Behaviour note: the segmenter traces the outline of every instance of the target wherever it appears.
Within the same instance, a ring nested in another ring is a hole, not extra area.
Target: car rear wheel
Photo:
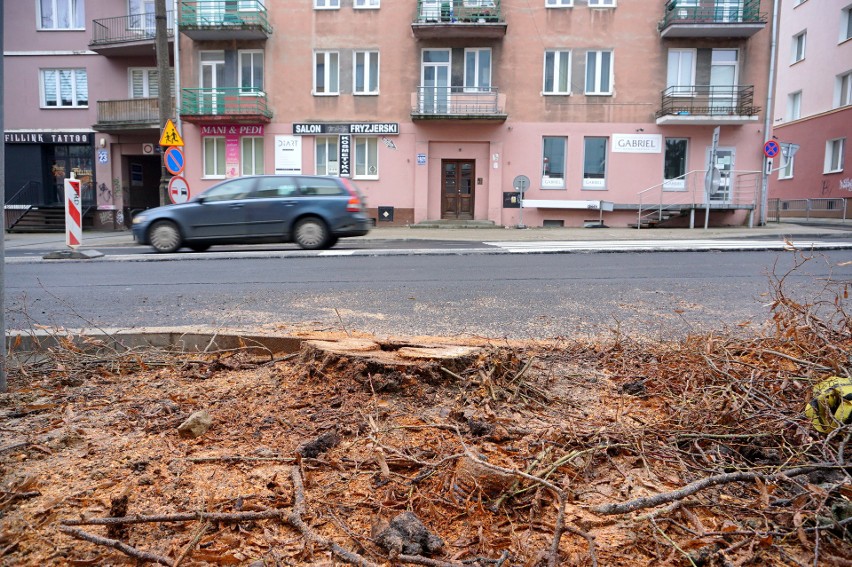
[[[314,217],[310,217],[300,220],[296,225],[294,231],[294,240],[301,248],[310,250],[319,249],[326,247],[329,239],[329,232],[327,227],[322,220]]]
[[[181,245],[181,238],[180,233],[177,227],[174,223],[167,221],[159,221],[152,226],[149,233],[149,240],[152,246],[157,252],[164,253],[168,253],[176,251]]]

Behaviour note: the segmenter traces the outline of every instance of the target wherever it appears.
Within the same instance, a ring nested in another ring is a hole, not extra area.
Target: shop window
[[[354,159],[355,165],[354,178],[367,179],[377,179],[379,175],[378,168],[378,139],[375,137],[354,137]]]
[[[204,177],[208,178],[225,177],[225,137],[217,137],[209,136],[203,138],[204,154]]]
[[[563,137],[543,137],[543,144],[542,169],[542,178],[541,183],[542,189],[565,189],[565,172],[567,138]]]
[[[666,138],[665,143],[664,168],[664,189],[671,190],[683,190],[685,187],[685,177],[687,170],[688,140],[685,138]]]
[[[601,190],[606,188],[606,176],[607,138],[603,137],[588,137],[584,139],[584,158],[583,189]]]
[[[264,139],[261,137],[252,137],[246,136],[241,138],[241,169],[242,175],[260,175],[265,173],[264,162]]]
[[[339,174],[338,140],[338,136],[330,136],[328,137],[317,137],[315,140],[315,151],[316,175],[333,175],[335,176]]]

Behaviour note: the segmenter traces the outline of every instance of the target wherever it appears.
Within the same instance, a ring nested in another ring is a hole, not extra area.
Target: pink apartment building
[[[783,0],[780,5],[780,23],[778,33],[777,76],[773,114],[774,135],[781,141],[798,145],[799,149],[787,164],[780,160],[770,181],[770,196],[781,200],[824,199],[818,208],[843,206],[834,200],[852,198],[852,163],[847,144],[852,132],[852,2],[848,0]]]
[[[499,225],[580,226],[599,219],[609,226],[647,225],[678,226],[702,223],[707,210],[711,225],[748,224],[760,199],[770,46],[770,0],[681,0],[646,2],[595,0],[176,0],[172,6],[177,34],[178,84],[176,122],[185,145],[185,179],[193,195],[228,177],[251,174],[311,173],[352,177],[365,193],[377,225],[443,220],[489,221]],[[87,149],[99,225],[123,226],[130,212],[158,203],[159,165],[153,42],[147,27],[150,0],[23,0],[5,5],[6,74],[21,79],[6,82],[7,185],[50,184],[57,157],[46,142],[26,138],[40,131],[80,132],[79,153]],[[42,4],[54,10],[85,10],[71,28],[49,29],[39,15]],[[87,72],[87,97],[66,100],[68,84],[80,86],[79,68]],[[718,174],[709,195],[704,187],[713,147]],[[64,71],[54,101],[45,99],[53,70]],[[11,178],[8,169],[27,162],[26,172]],[[100,44],[100,25],[114,32]]]

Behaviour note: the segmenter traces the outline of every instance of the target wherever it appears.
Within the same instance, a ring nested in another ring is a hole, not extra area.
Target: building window
[[[354,161],[355,165],[354,178],[359,179],[378,179],[378,138],[374,137],[354,137]]]
[[[52,30],[85,29],[84,0],[39,0],[38,5],[39,29],[44,30]]]
[[[837,77],[836,86],[835,107],[843,107],[852,104],[852,71],[851,71]]]
[[[318,95],[335,95],[339,94],[339,53],[335,51],[317,51],[315,54],[314,77],[314,89],[313,94]]]
[[[685,178],[687,171],[688,139],[684,138],[665,138],[665,144],[664,167],[664,189],[673,190],[681,190],[685,189]]]
[[[801,109],[802,91],[796,92],[788,95],[787,118],[788,121],[792,121],[801,118]]]
[[[672,96],[692,96],[694,93],[695,77],[696,55],[696,50],[692,49],[669,49],[667,56],[667,87]]]
[[[588,0],[588,7],[616,7],[616,0]]]
[[[804,59],[805,58],[806,40],[806,32],[802,32],[792,37],[793,39],[791,53],[791,63],[795,63]]]
[[[794,165],[795,155],[786,160],[783,165],[778,174],[778,179],[789,179],[793,178],[794,174]]]
[[[586,137],[584,140],[584,158],[583,189],[606,189],[606,164],[607,138],[603,137]]]
[[[470,48],[465,50],[464,55],[464,87],[466,92],[489,92],[491,85],[491,48]]]
[[[155,68],[131,68],[128,70],[129,80],[129,90],[130,98],[156,98],[159,94],[159,87],[158,70]],[[170,74],[171,94],[175,95],[174,73],[173,69],[170,69]]]
[[[246,136],[241,138],[241,175],[260,175],[265,173],[264,160],[264,139],[261,137],[252,137]]]
[[[225,177],[225,137],[204,137],[204,178]]]
[[[88,94],[87,73],[85,69],[44,69],[40,71],[41,87],[41,106],[49,108],[59,107],[70,108],[88,106]]]
[[[335,176],[339,174],[338,147],[338,136],[330,136],[328,137],[317,137],[315,140],[315,153],[316,175],[331,175]]]
[[[573,0],[545,0],[545,7],[550,8],[573,7]]]
[[[849,39],[852,39],[852,5],[842,9],[841,14],[840,31],[839,42],[843,42]]]
[[[380,0],[355,0],[354,5],[354,9],[376,9],[380,7]]]
[[[314,9],[340,9],[340,0],[314,0]]]
[[[354,68],[353,73],[354,84],[353,89],[354,94],[367,95],[374,95],[379,94],[379,51],[355,51],[353,61]]]
[[[833,173],[842,172],[843,170],[845,143],[845,137],[826,141],[826,149],[824,173]]]
[[[550,94],[567,95],[571,94],[570,85],[570,70],[571,52],[568,50],[546,50],[544,60],[544,77],[543,94]]]
[[[239,52],[239,85],[241,94],[251,94],[262,93],[264,86],[264,55],[263,51],[248,50]]]
[[[612,95],[612,61],[613,53],[610,51],[588,51],[586,59],[586,77],[585,94],[590,95]]]
[[[541,183],[542,189],[565,189],[566,157],[567,137],[543,137],[543,143],[542,172],[542,178]]]

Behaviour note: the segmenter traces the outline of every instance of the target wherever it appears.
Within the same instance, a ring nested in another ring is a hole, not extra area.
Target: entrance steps
[[[496,228],[503,228],[492,221],[486,220],[450,220],[440,219],[438,220],[428,220],[419,222],[410,226],[410,228],[434,228],[467,229]]]

